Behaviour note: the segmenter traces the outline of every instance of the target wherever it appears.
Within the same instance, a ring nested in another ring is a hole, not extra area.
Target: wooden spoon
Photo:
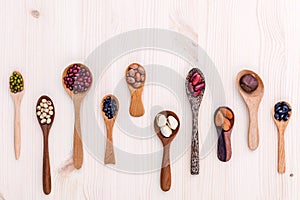
[[[21,92],[13,93],[10,89],[10,93],[13,99],[14,105],[14,144],[15,156],[16,160],[18,160],[20,156],[21,142],[21,136],[20,117],[20,109],[21,101],[23,97],[24,93],[24,88]],[[13,72],[15,72],[19,75],[21,75],[22,76],[20,72],[16,71]],[[23,88],[24,86],[24,78],[23,80]]]
[[[84,65],[80,63],[75,63],[70,65],[64,70],[64,71],[62,75],[62,83],[65,90],[69,95],[72,98],[74,106],[75,112],[74,134],[73,153],[73,157],[74,165],[76,169],[80,169],[82,165],[83,161],[83,146],[81,136],[80,112],[82,100],[87,94],[91,87],[91,84],[88,88],[87,91],[79,93],[76,94],[68,88],[67,87],[64,82],[64,78],[67,74],[68,69],[74,65],[79,65],[81,69],[82,68],[85,68],[89,73],[92,80],[92,74],[88,68]]]
[[[43,190],[45,194],[49,194],[51,191],[51,178],[50,161],[49,157],[48,140],[49,133],[52,126],[55,115],[55,110],[54,105],[52,101],[49,97],[44,95],[39,98],[37,102],[37,106],[35,107],[39,106],[43,99],[45,99],[51,103],[53,107],[53,114],[50,118],[51,120],[50,124],[44,123],[42,123],[40,118],[37,114],[37,118],[40,126],[43,132],[44,149],[43,152]]]
[[[186,78],[186,82],[185,83],[187,96],[191,105],[192,113],[192,132],[191,153],[191,175],[195,175],[199,174],[199,143],[198,122],[198,118],[200,106],[202,99],[204,94],[205,88],[203,89],[199,95],[195,97],[191,92],[189,88],[189,82],[190,78],[194,75],[194,73],[198,72],[205,83],[205,79],[203,74],[200,70],[199,68],[194,68],[189,71],[189,72]]]
[[[113,139],[112,135],[113,131],[113,127],[117,116],[118,114],[119,106],[119,102],[117,98],[113,95],[111,94],[107,94],[109,95],[104,96],[101,103],[101,112],[104,119],[106,125],[107,135],[106,149],[105,154],[105,158],[104,163],[107,164],[115,164],[115,160],[113,143]],[[108,118],[103,110],[104,100],[108,97],[116,101],[116,105],[117,109],[115,114],[114,114],[113,118],[110,119]]]
[[[165,115],[167,117],[171,115],[172,116],[177,120],[178,124],[177,128],[174,130],[170,136],[171,137],[166,137],[161,133],[160,129],[157,125],[156,122],[156,118],[154,121],[154,129],[157,135],[161,141],[164,147],[162,164],[160,180],[161,189],[164,191],[169,191],[171,186],[171,177],[170,158],[170,147],[171,143],[177,134],[180,127],[180,122],[178,117],[174,112],[170,111],[163,111],[157,114],[159,114]]]
[[[292,115],[291,105],[289,103],[285,102],[286,104],[290,109],[289,113],[288,111],[289,117],[287,121],[282,120],[278,120],[274,117],[275,115],[275,105],[274,108],[272,110],[272,114],[273,118],[278,130],[278,173],[285,173],[286,167],[285,156],[285,152],[284,137],[285,131],[288,124]]]
[[[131,94],[131,101],[129,111],[130,115],[134,117],[139,117],[145,114],[144,106],[142,100],[142,93],[143,91],[146,78],[146,73],[144,73],[144,77],[144,80],[139,83],[141,83],[139,87],[133,87],[132,84],[127,81],[127,73],[134,65],[134,67],[136,66],[143,69],[144,72],[146,72],[145,71],[144,67],[137,63],[131,63],[127,68],[125,72],[125,79]]]
[[[264,94],[264,85],[261,79],[255,72],[248,70],[242,70],[242,71],[238,73],[236,80],[237,87],[247,106],[249,114],[249,119],[248,140],[248,145],[251,150],[256,150],[259,144],[259,138],[258,117],[258,111],[260,103]],[[240,85],[240,81],[241,77],[246,74],[250,74],[254,76],[256,78],[258,82],[258,86],[254,92],[248,93],[243,90]]]
[[[231,140],[231,135],[234,124],[234,114],[232,110],[228,107],[220,107],[216,110],[215,115],[215,125],[217,130],[218,136],[218,145],[217,156],[219,160],[225,162],[229,161],[232,155]]]

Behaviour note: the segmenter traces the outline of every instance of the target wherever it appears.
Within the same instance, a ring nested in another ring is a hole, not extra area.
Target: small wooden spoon
[[[174,112],[170,111],[163,111],[159,113],[158,114],[166,115],[165,116],[167,117],[171,115],[172,116],[177,120],[178,124],[177,128],[173,131],[171,136],[169,137],[164,137],[156,123],[156,118],[154,121],[154,129],[157,135],[161,141],[164,147],[162,164],[160,182],[162,191],[169,191],[171,186],[171,177],[170,158],[170,147],[171,143],[177,134],[179,130],[180,126],[180,122],[178,117]]]
[[[234,124],[234,114],[232,110],[228,107],[220,107],[216,110],[215,115],[215,125],[217,130],[218,136],[218,146],[217,155],[219,160],[225,162],[229,161],[232,155],[231,140],[231,135]]]
[[[109,95],[104,96],[101,103],[101,112],[106,125],[107,135],[106,149],[105,154],[105,158],[104,163],[107,164],[115,164],[115,160],[113,143],[113,139],[112,135],[113,131],[113,127],[117,116],[118,114],[119,106],[119,102],[117,98],[113,95],[111,94],[107,94]],[[108,97],[110,97],[115,100],[117,105],[117,109],[115,115],[110,119],[106,116],[104,110],[103,112],[103,108],[104,100]]]
[[[43,132],[44,149],[43,152],[43,190],[46,195],[48,195],[51,191],[51,178],[50,161],[49,157],[48,140],[49,133],[52,126],[55,115],[55,108],[53,103],[51,99],[47,96],[43,95],[38,99],[36,108],[42,101],[42,99],[46,99],[46,100],[51,102],[53,107],[53,114],[50,119],[51,119],[51,123],[49,124],[46,123],[42,124],[40,119],[38,115],[37,117],[38,121],[41,128]]]
[[[25,88],[20,92],[14,93],[10,91],[10,93],[13,99],[14,105],[14,144],[15,156],[16,160],[18,160],[20,156],[21,142],[21,136],[20,117],[20,109],[21,101],[23,97]],[[13,72],[15,72],[19,75],[21,75],[22,76],[20,72],[16,71]],[[24,86],[24,78],[23,80],[23,88]]]
[[[145,114],[144,106],[142,100],[142,91],[143,93],[144,86],[146,79],[146,73],[144,73],[144,81],[141,82],[141,86],[137,88],[134,88],[131,84],[127,82],[127,73],[131,68],[132,66],[136,66],[140,67],[145,71],[144,67],[137,63],[131,63],[127,68],[125,72],[125,79],[131,94],[131,101],[129,111],[130,115],[134,117],[139,117]]]
[[[202,101],[205,89],[202,90],[199,96],[193,96],[193,95],[189,89],[189,81],[192,75],[196,72],[198,72],[205,83],[205,79],[203,74],[200,70],[199,68],[194,68],[189,71],[189,72],[186,78],[185,86],[186,88],[186,93],[190,102],[192,111],[192,132],[191,153],[191,174],[194,175],[198,175],[199,173],[199,143],[198,122],[198,117],[199,113],[200,105]]]
[[[92,78],[92,74],[88,68],[84,65],[80,63],[75,63],[70,65],[66,68],[65,69],[62,75],[62,83],[65,90],[69,95],[72,98],[74,106],[75,112],[74,134],[73,153],[73,157],[74,165],[76,169],[80,169],[82,167],[83,159],[83,146],[81,136],[80,112],[82,101],[89,91],[91,87],[91,85],[89,86],[87,91],[79,93],[76,94],[68,88],[66,86],[64,82],[64,78],[67,74],[68,69],[74,65],[78,65],[81,67],[85,68],[90,74],[91,80]]]
[[[251,150],[256,150],[259,144],[259,138],[258,117],[258,111],[260,103],[264,94],[264,85],[261,79],[255,72],[248,70],[242,70],[242,71],[238,73],[236,80],[237,87],[247,106],[249,114],[249,119],[248,140],[248,145]],[[248,93],[243,90],[240,85],[240,81],[241,77],[246,74],[249,74],[254,75],[258,82],[258,86],[254,92]]]
[[[273,119],[277,127],[278,131],[278,173],[285,173],[286,167],[285,156],[285,152],[284,137],[285,131],[288,124],[292,115],[292,110],[291,110],[287,113],[290,115],[287,121],[281,120],[282,121],[277,120],[274,116],[275,114],[275,110],[273,107],[272,112]],[[290,109],[291,109],[291,105],[289,103],[285,102]]]

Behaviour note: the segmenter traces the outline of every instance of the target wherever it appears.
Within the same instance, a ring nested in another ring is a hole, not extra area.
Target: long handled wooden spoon
[[[292,114],[292,109],[289,103],[282,101],[277,103],[276,103],[272,111],[273,118],[278,130],[278,173],[285,173],[286,166],[285,157],[285,153],[284,136],[286,128],[290,120],[290,118]]]
[[[51,178],[50,161],[49,157],[48,140],[49,133],[52,126],[55,115],[55,110],[54,105],[51,99],[47,96],[41,96],[38,100],[37,102],[36,109],[37,118],[40,126],[43,132],[44,149],[43,158],[43,190],[45,194],[49,194],[51,191]]]
[[[160,180],[161,189],[164,191],[169,191],[171,186],[171,177],[170,158],[170,147],[171,143],[177,134],[179,130],[180,126],[180,122],[178,117],[174,112],[170,111],[161,111],[163,112],[158,113],[155,119],[154,124],[154,129],[157,135],[161,141],[164,147],[162,164]],[[158,115],[166,118],[173,117],[173,122],[175,118],[176,122],[177,120],[177,126],[175,126],[170,135],[169,134],[167,138],[161,130],[163,130],[162,129],[157,122]]]
[[[79,63],[75,63],[68,66],[64,71],[62,75],[62,82],[65,90],[69,95],[73,101],[75,112],[74,135],[73,153],[73,157],[74,165],[76,169],[80,169],[82,165],[83,161],[83,146],[81,136],[80,114],[81,104],[84,98],[87,94],[91,86],[92,82],[92,74],[88,68],[84,65]]]
[[[195,175],[199,174],[199,143],[198,122],[198,116],[201,102],[204,94],[205,88],[205,79],[203,74],[200,70],[199,68],[194,68],[189,71],[189,72],[186,78],[185,86],[186,88],[186,93],[188,98],[191,105],[192,113],[192,132],[191,153],[191,175]]]
[[[237,87],[247,106],[249,114],[249,119],[248,140],[248,145],[251,150],[256,150],[259,144],[259,138],[258,117],[258,111],[260,103],[264,94],[264,85],[261,79],[255,72],[248,70],[242,70],[242,71],[238,73],[236,81]]]
[[[20,156],[21,142],[21,136],[20,117],[20,109],[21,101],[23,97],[24,93],[24,83],[23,78],[20,72],[16,71],[14,71],[13,76],[10,76],[13,77],[16,75],[17,75],[21,78],[17,80],[13,80],[10,78],[10,93],[13,99],[14,105],[14,144],[15,156],[16,160],[18,160]],[[15,89],[14,87],[19,87],[17,86],[22,87],[22,90],[20,92],[17,88]],[[19,83],[15,83],[19,86],[13,85],[12,84],[17,81],[19,81]]]
[[[102,112],[101,112],[104,119],[106,125],[107,135],[106,149],[105,154],[105,158],[104,163],[107,164],[115,164],[115,160],[113,143],[113,139],[112,135],[113,131],[113,127],[118,113],[119,107],[119,102],[117,98],[113,95],[109,94],[109,95],[104,96],[101,103]]]
[[[131,63],[127,68],[125,72],[125,78],[129,89],[131,94],[131,101],[130,105],[129,112],[131,116],[138,117],[142,116],[145,112],[142,100],[142,94],[146,77],[146,75],[144,67],[137,63]]]
[[[220,107],[216,110],[215,115],[215,125],[217,129],[218,135],[218,146],[217,155],[219,160],[225,162],[229,161],[232,155],[231,140],[231,135],[234,124],[234,114],[232,110],[228,107]]]

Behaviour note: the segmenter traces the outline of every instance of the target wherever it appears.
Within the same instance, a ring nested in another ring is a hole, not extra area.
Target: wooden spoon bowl
[[[146,72],[144,68],[144,67],[137,63],[132,63],[126,68],[125,73],[125,79],[128,87],[130,91],[131,97],[131,101],[129,111],[130,115],[134,117],[139,117],[143,115],[144,115],[145,111],[144,106],[142,100],[142,94],[144,87],[144,86],[146,79]],[[140,82],[141,84],[140,86],[136,88],[131,85],[127,80],[127,73],[131,68],[133,66],[137,66],[143,69],[144,71],[144,80]]]
[[[75,63],[70,65],[63,71],[62,78],[62,84],[66,92],[68,93],[72,100],[74,105],[75,113],[74,134],[73,153],[73,157],[74,165],[76,169],[80,169],[82,165],[83,161],[83,146],[81,136],[80,114],[81,102],[82,104],[83,99],[87,94],[91,88],[92,82],[90,84],[86,91],[77,93],[76,94],[71,90],[68,88],[64,82],[64,77],[66,77],[68,70],[75,65],[77,65],[89,72],[91,80],[93,80],[92,74],[87,66],[84,65],[80,63]]]
[[[161,141],[163,145],[164,149],[163,154],[163,158],[161,171],[161,175],[160,179],[161,189],[164,191],[169,191],[171,186],[171,177],[170,158],[170,147],[171,143],[176,136],[179,130],[180,126],[180,122],[178,117],[174,112],[170,111],[166,110],[168,111],[162,111],[159,113],[158,114],[164,115],[167,117],[171,115],[172,116],[177,120],[178,124],[177,128],[174,130],[173,130],[171,135],[169,136],[171,137],[166,137],[161,133],[160,129],[157,125],[156,122],[156,118],[154,121],[154,129],[157,135]]]
[[[10,89],[10,93],[13,99],[14,105],[14,144],[15,156],[16,160],[18,160],[20,156],[21,142],[21,135],[20,116],[20,107],[21,103],[24,93],[25,88],[24,85],[24,79],[22,75],[19,71],[13,71],[15,72],[19,75],[21,75],[23,80],[23,89],[21,92],[13,93]]]
[[[215,112],[215,120],[214,120],[218,135],[217,156],[220,161],[225,162],[229,161],[232,155],[231,140],[231,135],[234,124],[234,119],[235,119],[233,111],[228,107],[219,107]]]
[[[275,118],[275,105],[272,109],[272,116],[276,126],[277,126],[278,132],[278,173],[285,173],[286,167],[285,154],[285,150],[284,137],[285,131],[290,120],[292,115],[292,108],[290,104],[285,101],[279,101],[281,102],[285,102],[287,106],[291,109],[288,113],[290,115],[287,121],[282,120],[280,121]]]
[[[248,140],[248,145],[251,150],[256,150],[259,144],[259,138],[258,117],[258,111],[260,103],[264,94],[264,86],[263,82],[259,76],[259,75],[252,71],[248,70],[243,70],[237,74],[236,82],[239,92],[243,98],[247,106],[249,114],[249,119]],[[250,74],[254,76],[256,78],[258,82],[258,86],[253,92],[249,93],[248,93],[241,88],[240,84],[240,80],[245,74]]]
[[[109,95],[104,96],[101,102],[100,108],[101,106],[101,112],[106,126],[107,136],[106,146],[105,157],[104,163],[107,164],[115,164],[115,158],[113,144],[113,138],[112,136],[113,132],[113,128],[116,118],[118,114],[119,107],[119,103],[118,98],[111,94],[107,94]],[[106,116],[104,110],[103,112],[103,108],[104,102],[107,97],[111,97],[111,99],[115,100],[117,109],[115,114],[114,114],[113,118],[110,119]]]
[[[37,114],[37,119],[40,126],[42,130],[43,134],[44,147],[43,154],[43,189],[44,193],[48,195],[51,191],[51,178],[50,161],[49,156],[48,139],[50,131],[51,128],[55,117],[55,108],[52,100],[47,96],[43,95],[38,99],[36,107],[42,102],[42,99],[46,99],[46,100],[51,102],[52,104],[53,110],[53,114],[50,118],[51,120],[50,124],[44,123],[46,124],[41,123],[40,117]]]

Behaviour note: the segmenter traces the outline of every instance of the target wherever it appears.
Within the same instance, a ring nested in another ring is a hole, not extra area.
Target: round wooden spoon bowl
[[[171,177],[170,158],[170,145],[173,140],[177,134],[179,130],[180,126],[180,122],[178,117],[174,112],[170,111],[163,111],[157,114],[159,114],[165,115],[167,117],[171,115],[172,116],[177,120],[178,124],[177,128],[174,130],[170,136],[171,137],[166,137],[161,133],[160,129],[157,125],[156,122],[156,118],[154,121],[154,129],[157,135],[161,141],[163,145],[164,148],[162,165],[161,172],[160,182],[161,188],[164,191],[169,191],[171,186]]]

